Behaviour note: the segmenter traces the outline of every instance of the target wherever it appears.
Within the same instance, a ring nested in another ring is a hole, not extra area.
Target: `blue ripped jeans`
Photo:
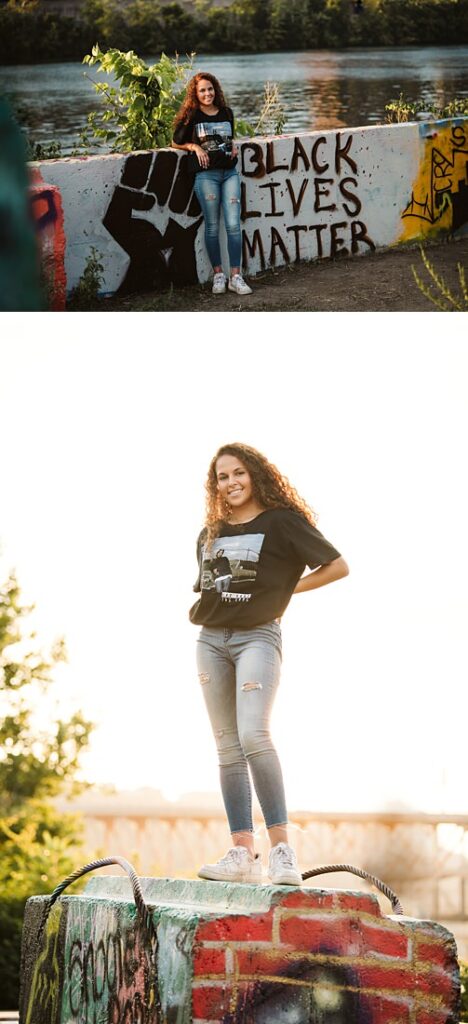
[[[269,719],[279,681],[281,661],[281,629],[279,623],[271,622],[249,630],[233,630],[220,627],[202,627],[197,643],[197,664],[200,681],[218,751],[222,794],[231,832],[253,831],[252,802],[249,768],[267,828],[288,822],[282,774],[278,756],[270,738]]]
[[[204,216],[205,226],[205,244],[212,267],[221,266],[221,257],[219,237],[219,229],[220,211],[222,206],[228,246],[229,261],[231,267],[240,267],[241,261],[240,195],[240,180],[236,168],[226,170],[215,169],[198,172],[195,176],[194,191],[198,199]]]

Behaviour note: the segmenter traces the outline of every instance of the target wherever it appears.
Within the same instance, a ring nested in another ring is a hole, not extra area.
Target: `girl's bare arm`
[[[335,581],[348,575],[349,571],[348,565],[342,556],[340,556],[331,562],[320,567],[308,574],[302,577],[298,582],[293,592],[295,594],[304,592],[315,589]]]

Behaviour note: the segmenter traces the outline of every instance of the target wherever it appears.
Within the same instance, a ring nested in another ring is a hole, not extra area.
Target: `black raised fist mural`
[[[195,239],[203,218],[198,201],[193,193],[193,179],[185,170],[186,155],[182,156],[173,151],[161,150],[153,152],[130,155],[125,162],[120,183],[115,189],[103,220],[103,225],[115,240],[130,257],[130,264],[116,293],[122,295],[137,291],[152,290],[166,287],[171,283],[179,285],[196,283],[198,279],[195,250]],[[153,210],[157,212],[158,228],[152,217]],[[161,222],[166,225],[161,231]]]

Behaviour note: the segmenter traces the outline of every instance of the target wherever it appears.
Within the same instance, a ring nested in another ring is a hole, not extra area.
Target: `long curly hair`
[[[188,84],[185,98],[174,120],[174,130],[181,124],[188,124],[192,116],[200,107],[199,101],[197,97],[197,85],[200,80],[207,80],[213,85],[215,92],[214,101],[214,105],[219,109],[227,106],[223,91],[217,78],[210,73],[200,72],[191,78]]]
[[[274,464],[270,463],[264,455],[254,448],[241,443],[234,443],[221,446],[211,460],[205,485],[206,495],[205,532],[204,540],[208,552],[223,523],[228,522],[232,510],[228,503],[223,500],[218,489],[216,466],[217,460],[224,455],[231,455],[238,458],[248,471],[251,478],[253,496],[263,508],[287,508],[302,514],[312,526],[316,524],[316,514]]]

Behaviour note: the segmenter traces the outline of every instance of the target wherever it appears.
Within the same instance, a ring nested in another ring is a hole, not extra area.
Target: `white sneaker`
[[[227,881],[243,883],[261,883],[262,872],[260,855],[258,853],[253,859],[246,847],[238,846],[230,849],[227,854],[216,863],[204,865],[198,872],[198,877],[211,880]]]
[[[288,844],[281,842],[272,848],[270,852],[268,874],[270,879],[273,884],[291,885],[302,886],[302,878],[299,872],[296,855],[294,851]]]
[[[225,293],[226,289],[226,278],[223,272],[220,272],[215,273],[213,278],[212,293],[215,294],[221,294]]]
[[[237,294],[244,295],[251,294],[252,290],[245,282],[240,274],[236,274],[230,277],[228,285],[228,289],[237,293]]]

